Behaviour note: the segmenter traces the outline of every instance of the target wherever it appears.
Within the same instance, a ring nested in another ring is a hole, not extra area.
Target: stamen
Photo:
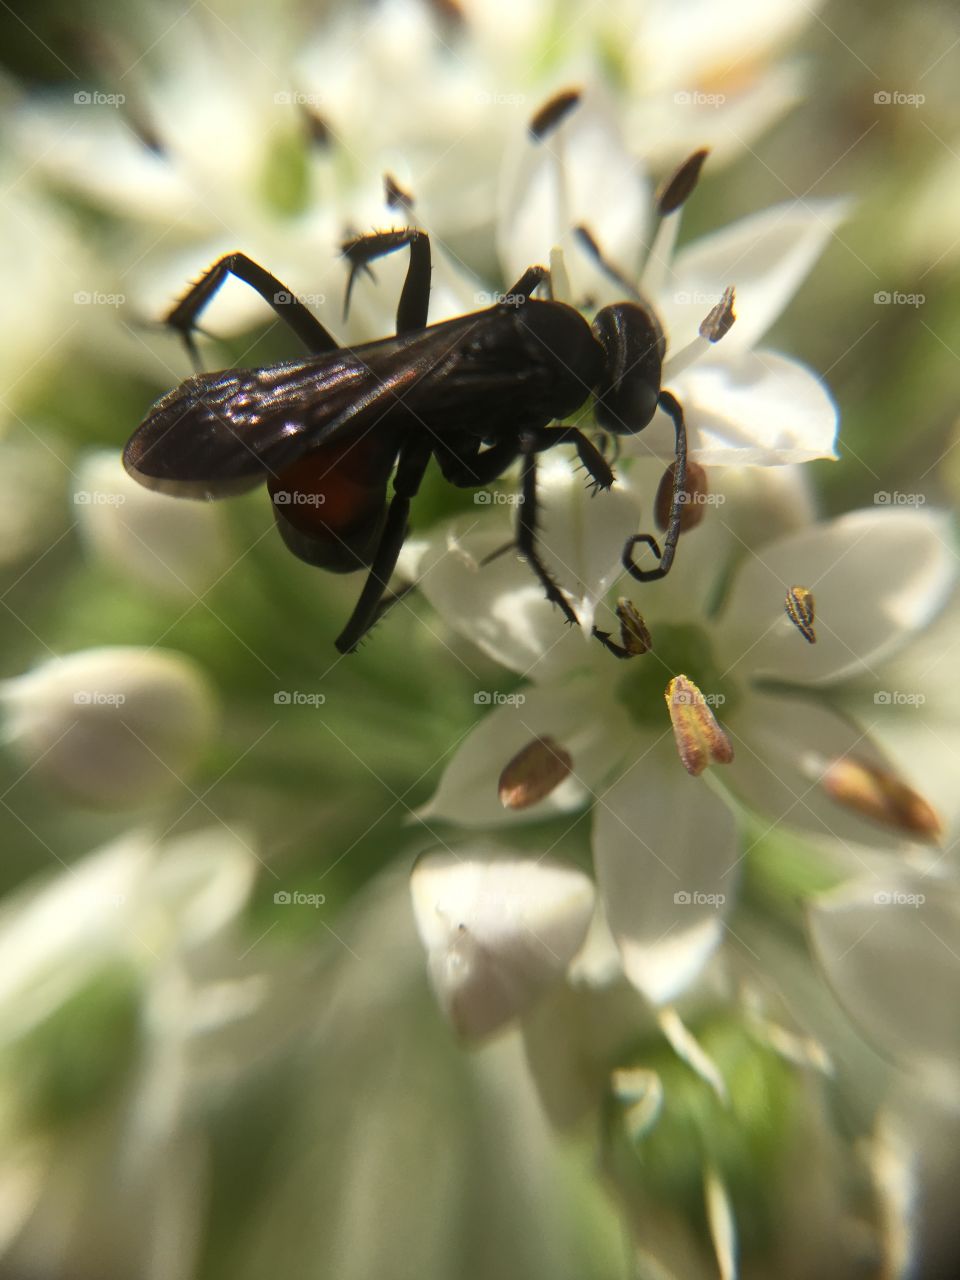
[[[680,208],[690,196],[698,181],[703,164],[709,153],[708,148],[701,148],[689,156],[659,188],[656,197],[656,209],[659,217],[666,217]]]
[[[684,533],[698,526],[704,518],[709,491],[709,484],[706,470],[699,464],[687,458],[679,531]],[[667,467],[661,479],[655,499],[654,514],[657,526],[662,532],[668,528],[672,507],[676,462]]]
[[[829,762],[821,777],[821,784],[829,796],[840,804],[885,827],[930,843],[938,843],[943,833],[941,820],[930,804],[893,772],[866,761],[844,756]]]
[[[785,602],[785,611],[790,620],[809,643],[816,643],[816,635],[814,626],[815,614],[815,603],[813,594],[809,589],[801,586],[793,586],[788,590]]]
[[[734,310],[735,296],[735,287],[731,285],[727,287],[719,300],[700,324],[698,337],[669,357],[664,363],[662,380],[664,384],[673,380],[704,354],[729,331],[736,319]]]
[[[703,694],[692,680],[682,674],[673,678],[668,685],[665,694],[680,760],[691,776],[699,776],[710,763],[730,763],[734,756],[731,742],[717,721]]]
[[[582,94],[579,89],[569,89],[558,92],[537,110],[528,125],[529,134],[534,141],[539,142],[562,123],[581,100]]]
[[[682,206],[677,211],[660,220],[656,225],[653,237],[643,257],[640,273],[639,288],[642,294],[651,298],[656,297],[662,290],[668,273],[679,228]]]
[[[498,785],[499,797],[504,808],[518,810],[529,808],[551,794],[571,773],[573,764],[572,756],[552,738],[545,736],[535,738],[512,757],[501,773]]]
[[[392,209],[402,209],[409,211],[413,208],[414,202],[413,195],[401,187],[393,175],[388,172],[384,176],[384,195],[386,205]]]
[[[621,597],[617,600],[616,615],[620,623],[621,644],[630,656],[637,656],[650,652],[653,647],[652,636],[636,606],[627,598]]]

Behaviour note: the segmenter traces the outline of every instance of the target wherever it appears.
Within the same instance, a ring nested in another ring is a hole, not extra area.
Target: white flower
[[[111,807],[134,807],[187,785],[189,777],[213,738],[217,717],[215,698],[204,673],[189,659],[171,651],[116,646],[86,650],[46,661],[26,674],[6,681],[0,690],[8,740],[28,771],[81,803]]]
[[[252,886],[257,861],[238,836],[217,827],[159,844],[147,831],[132,831],[40,884],[30,883],[5,900],[0,916],[0,1180],[9,1193],[0,1243],[5,1268],[24,1273],[66,1274],[89,1256],[99,1274],[189,1278],[194,1270],[205,1198],[202,1188],[208,1141],[197,1126],[198,1109],[211,1079],[231,1083],[219,1034],[254,1011],[263,995],[249,976],[236,977],[236,921]],[[257,1052],[257,1040],[249,1037],[246,1059]]]
[[[569,300],[580,306],[589,297],[592,309],[623,299],[623,287],[607,277],[573,233],[577,225],[587,227],[608,260],[631,279],[642,262],[637,286],[663,325],[668,345],[662,380],[683,405],[691,452],[700,464],[783,464],[833,456],[838,413],[822,382],[800,362],[758,345],[824,249],[848,207],[844,200],[809,200],[775,206],[673,252],[683,206],[657,222],[644,176],[625,148],[608,111],[588,98],[540,142],[517,139],[505,177],[498,240],[507,283],[531,264],[549,262],[551,250],[560,247],[572,290]],[[624,441],[626,451],[669,458],[674,452],[672,423],[660,410],[648,428]],[[736,288],[735,324],[718,342],[699,336],[700,325],[731,285]]]
[[[741,847],[731,796],[771,822],[844,847],[856,858],[860,845],[900,848],[937,835],[939,820],[922,799],[926,780],[906,767],[895,772],[861,726],[841,710],[842,694],[858,680],[882,681],[883,666],[932,621],[955,581],[956,561],[945,520],[933,513],[887,509],[855,513],[821,524],[803,524],[804,502],[792,476],[758,470],[748,477],[722,474],[713,509],[699,527],[683,535],[673,570],[663,582],[637,587],[634,596],[653,638],[653,651],[623,663],[563,625],[525,566],[503,557],[478,570],[483,556],[504,543],[505,530],[488,528],[449,543],[440,535],[420,563],[422,589],[446,621],[510,669],[531,680],[520,705],[501,705],[484,718],[454,755],[424,816],[484,828],[576,810],[593,801],[593,862],[604,907],[629,979],[653,1002],[669,1002],[695,977],[722,935],[724,916],[735,898]],[[586,498],[581,482],[553,467],[544,480],[543,560],[575,600],[582,590],[577,571],[594,545],[607,547],[606,587],[616,563],[628,486],[614,503]],[[735,757],[701,780],[687,775],[673,737],[690,725],[691,707],[664,709],[664,688],[682,673],[701,691]],[[516,753],[537,738],[548,738],[572,759],[572,772],[544,800],[520,811],[501,806],[496,781]],[[787,592],[807,586],[815,598],[815,644],[810,644],[785,614]],[[746,544],[739,530],[750,527],[751,491],[758,489],[763,510],[780,509],[766,528],[771,541]]]
[[[104,451],[86,456],[77,468],[73,494],[77,520],[81,533],[91,550],[142,590],[193,599],[207,591],[228,569],[232,562],[223,509],[212,503],[184,502],[144,487],[126,474],[117,453]]]

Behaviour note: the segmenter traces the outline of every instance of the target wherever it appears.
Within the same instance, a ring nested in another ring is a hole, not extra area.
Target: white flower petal
[[[487,1035],[528,1010],[549,987],[559,980],[585,939],[596,895],[591,879],[576,868],[544,859],[522,858],[482,847],[463,852],[436,852],[420,857],[411,876],[411,892],[418,931],[427,950],[430,978],[440,1005],[458,1033],[470,1039]]]
[[[232,562],[223,509],[212,503],[188,502],[149,490],[126,474],[116,451],[103,451],[87,456],[78,468],[73,498],[80,530],[92,551],[141,589],[178,597],[194,598],[210,588]]]
[[[903,1063],[954,1075],[960,1058],[960,954],[960,886],[955,881],[916,875],[894,868],[887,877],[877,876],[845,887],[819,900],[809,910],[809,924],[816,953],[841,1003],[870,1038]]]
[[[935,617],[955,581],[957,561],[946,517],[904,509],[855,512],[776,541],[749,559],[738,573],[716,638],[721,659],[731,670],[807,683],[834,681],[867,672],[883,686],[875,667],[900,649]],[[806,587],[814,594],[816,643],[807,643],[783,612],[786,593],[793,585]]]
[[[804,697],[780,697],[752,692],[724,724],[734,739],[736,756],[724,769],[722,778],[753,810],[772,823],[801,829],[826,840],[842,843],[856,858],[858,845],[900,850],[907,842],[906,837],[867,820],[829,797],[818,782],[828,761],[848,756],[885,769],[891,767],[861,728],[832,710]]]
[[[527,136],[518,137],[507,158],[501,189],[498,247],[507,286],[533,264],[548,264],[551,249],[558,244],[571,251],[575,243],[569,232],[580,223],[588,226],[607,256],[629,274],[633,273],[644,234],[650,194],[643,174],[624,147],[611,112],[593,97],[587,97],[556,130],[537,144]],[[574,275],[574,267],[568,257],[567,267]]]
[[[834,457],[839,413],[829,393],[817,376],[797,361],[770,351],[729,354],[719,349],[680,374],[670,388],[683,406],[691,455],[703,465],[781,465]],[[627,445],[638,452],[651,452],[665,460],[674,457],[673,422],[660,410],[651,424]]]
[[[750,350],[780,315],[822,252],[850,207],[843,198],[786,203],[749,216],[688,246],[676,255],[666,288],[655,300],[673,353],[693,339],[705,314],[728,285],[736,286],[736,322],[720,343],[727,352]]]
[[[14,750],[35,775],[82,803],[122,808],[137,806],[169,790],[182,787],[211,740],[217,717],[213,692],[203,672],[190,659],[171,651],[116,646],[92,649],[49,660],[27,674],[5,682],[0,689],[8,737]]]
[[[625,541],[637,529],[638,503],[631,490],[620,483],[607,493],[591,494],[565,458],[548,456],[540,466],[538,544],[546,568],[568,595],[588,636],[571,634],[559,610],[546,601],[543,591],[530,569],[509,551],[483,566],[482,559],[515,540],[513,520],[486,516],[449,546],[438,542],[420,561],[420,588],[444,619],[499,662],[540,682],[578,666],[597,661],[602,650],[588,638],[596,605],[620,573],[620,555]],[[503,507],[490,501],[478,505],[478,513]],[[480,491],[488,500],[501,495]]]
[[[687,776],[670,747],[656,747],[651,739],[647,752],[609,789],[596,806],[593,833],[595,871],[608,921],[620,948],[626,975],[654,1003],[668,1002],[689,986],[721,938],[725,906],[735,892],[739,854],[735,816],[704,781]]]
[[[438,789],[419,815],[425,819],[446,819],[464,826],[493,826],[546,817],[580,808],[587,802],[616,761],[630,729],[626,715],[612,700],[601,710],[599,702],[600,692],[591,681],[569,682],[566,687],[527,688],[509,696],[518,702],[500,706],[482,719],[461,744],[443,774]],[[513,757],[534,738],[553,737],[573,758],[573,773],[542,801],[522,811],[503,808],[497,791],[500,774]],[[492,700],[498,691],[487,691]]]

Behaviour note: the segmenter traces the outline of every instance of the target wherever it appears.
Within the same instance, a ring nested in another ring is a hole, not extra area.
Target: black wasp
[[[532,265],[495,306],[442,323],[427,325],[432,253],[426,231],[410,227],[353,238],[342,247],[350,268],[347,298],[357,272],[379,257],[408,246],[410,257],[396,315],[396,336],[352,348],[341,348],[323,326],[273,275],[239,252],[220,258],[169,313],[165,322],[182,334],[193,356],[195,320],[230,274],[254,288],[311,351],[306,358],[256,369],[235,369],[194,375],[158,401],[125,447],[124,465],[146,487],[192,498],[222,498],[266,481],[280,532],[291,551],[309,563],[333,572],[369,571],[354,611],[335,643],[339,652],[352,652],[380,615],[408,526],[409,509],[432,456],[449,483],[466,488],[488,485],[520,458],[523,500],[517,506],[516,545],[552,601],[573,624],[576,613],[542,562],[537,549],[537,454],[558,444],[572,444],[596,487],[608,490],[615,476],[600,450],[577,427],[559,424],[593,396],[599,427],[613,435],[635,434],[648,425],[659,405],[672,418],[677,439],[671,505],[662,552],[652,534],[637,534],[623,547],[623,566],[642,583],[667,575],[682,524],[687,442],[681,405],[660,383],[666,343],[660,325],[640,296],[599,310],[591,326],[573,306],[532,296],[538,288],[551,289],[547,268]],[[693,188],[704,153],[696,153],[663,189],[658,206],[661,215],[679,206]],[[631,558],[636,544],[648,545],[658,562],[644,571]],[[596,637],[621,658],[632,652],[595,629]],[[583,228],[580,237],[615,279],[590,236]]]

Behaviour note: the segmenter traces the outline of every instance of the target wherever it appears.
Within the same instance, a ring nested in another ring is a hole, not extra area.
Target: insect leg
[[[662,552],[655,538],[649,534],[637,534],[630,538],[624,546],[622,557],[623,567],[637,580],[643,582],[653,581],[665,577],[672,565],[679,536],[686,480],[687,444],[685,424],[681,406],[671,393],[662,390],[659,394],[658,403],[673,420],[676,438],[674,480],[670,516]],[[632,553],[634,546],[641,543],[650,547],[660,562],[655,569],[642,570],[634,563]]]
[[[537,287],[545,281],[549,281],[549,270],[541,265],[535,265],[528,268],[514,285],[507,291],[505,296],[516,302],[519,300],[528,301]]]
[[[228,275],[233,275],[254,289],[274,311],[298,336],[312,354],[338,349],[338,344],[325,328],[309,311],[276,277],[244,254],[235,252],[218,259],[189,290],[164,318],[165,323],[181,334],[194,365],[199,366],[198,354],[193,334],[197,318],[219,290]]]
[[[334,644],[340,653],[353,651],[377,619],[407,533],[410,500],[417,493],[431,455],[429,444],[415,438],[401,448],[394,484],[394,494],[383,530],[363,589],[351,616]]]
[[[498,441],[482,452],[476,451],[469,454],[454,451],[438,442],[434,443],[434,452],[442,474],[449,483],[462,488],[479,487],[496,481],[516,458],[521,449],[517,437],[508,437]]]
[[[574,444],[581,462],[591,477],[596,489],[610,489],[615,478],[612,470],[601,453],[579,429],[574,427],[546,427],[536,432],[537,448],[540,452],[557,444],[566,443]]]
[[[523,453],[522,476],[522,502],[518,505],[517,518],[516,547],[540,582],[549,601],[560,608],[566,620],[575,626],[579,626],[578,616],[540,559],[536,544],[537,504],[536,476],[538,443],[536,435],[530,433],[521,438],[521,448]]]
[[[397,333],[402,334],[426,327],[428,314],[432,265],[429,238],[426,232],[417,228],[406,228],[358,237],[343,243],[342,250],[350,265],[344,305],[344,317],[347,313],[355,276],[372,261],[406,246],[410,247],[410,260],[398,305],[396,320]]]

